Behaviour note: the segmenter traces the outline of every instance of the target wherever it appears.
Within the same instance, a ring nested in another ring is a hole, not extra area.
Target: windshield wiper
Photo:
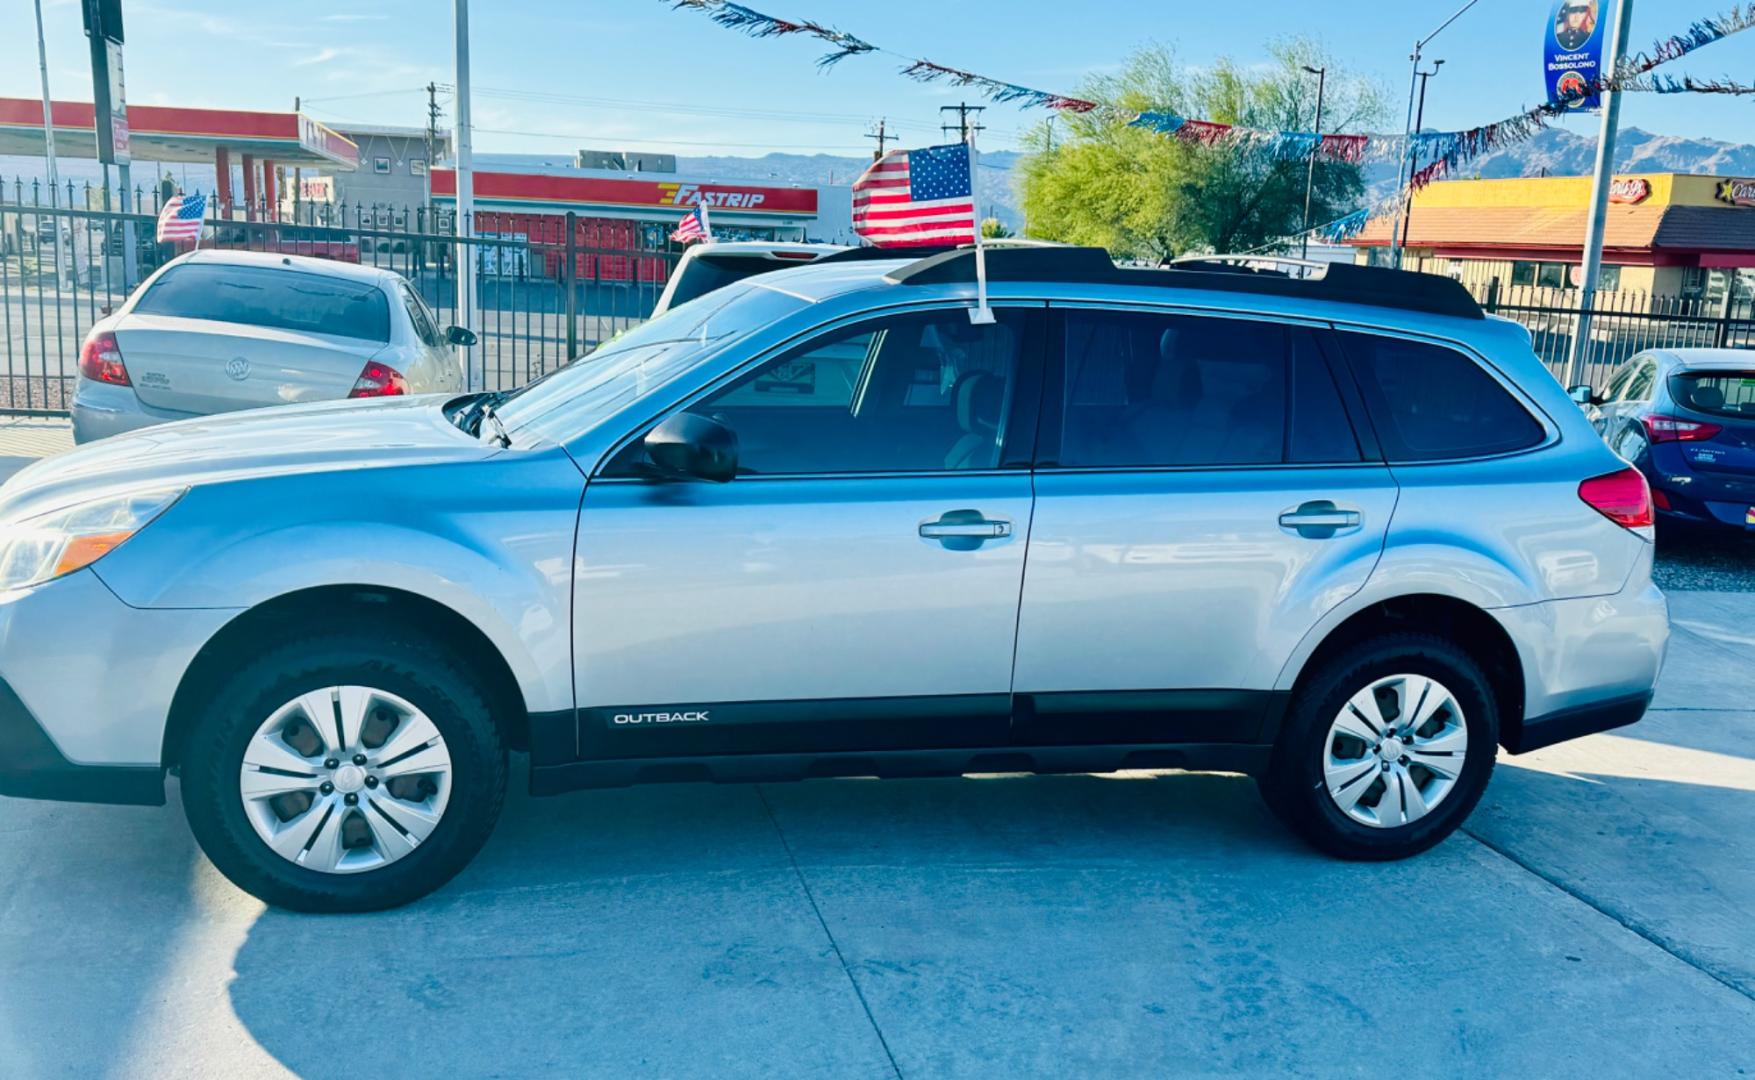
[[[496,439],[502,448],[510,448],[511,440],[503,421],[498,417],[492,401],[484,401],[481,410],[481,417],[493,425]],[[477,431],[479,433],[480,424],[478,420]]]

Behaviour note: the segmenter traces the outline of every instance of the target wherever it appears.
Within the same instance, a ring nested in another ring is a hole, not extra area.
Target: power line
[[[782,149],[796,149],[848,151],[860,151],[865,147],[811,143],[734,142],[730,141],[639,138],[618,134],[597,134],[574,132],[548,132],[476,127],[472,130],[482,133],[511,135],[525,137],[577,140],[590,142],[641,143],[664,145]]]

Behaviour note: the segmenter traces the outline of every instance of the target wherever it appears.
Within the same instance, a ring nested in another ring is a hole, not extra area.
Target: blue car
[[[1726,349],[1667,349],[1639,353],[1618,368],[1600,395],[1585,386],[1572,391],[1610,447],[1646,475],[1658,516],[1670,521],[1701,523],[1755,530],[1755,351]]]

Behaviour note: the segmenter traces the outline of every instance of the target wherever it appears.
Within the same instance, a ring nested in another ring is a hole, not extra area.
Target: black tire
[[[1477,804],[1491,776],[1497,753],[1499,722],[1497,702],[1483,669],[1465,650],[1445,638],[1419,633],[1397,633],[1374,638],[1350,647],[1323,663],[1302,680],[1278,738],[1269,769],[1257,780],[1267,804],[1292,831],[1321,851],[1343,859],[1377,861],[1406,858],[1432,848],[1458,828]],[[1331,723],[1354,694],[1381,678],[1402,673],[1436,678],[1452,692],[1463,714],[1469,736],[1463,767],[1454,788],[1427,815],[1401,827],[1375,827],[1351,819],[1330,797],[1322,765]]]
[[[467,675],[468,666],[435,643],[409,632],[363,627],[345,632],[295,640],[249,660],[219,686],[191,727],[183,747],[181,790],[186,816],[200,847],[219,871],[240,888],[274,906],[305,912],[360,912],[396,907],[428,894],[454,877],[483,846],[501,811],[507,782],[507,750],[481,690]],[[452,786],[442,818],[416,850],[380,868],[349,874],[331,874],[296,865],[269,849],[250,823],[239,795],[242,754],[260,724],[283,704],[310,690],[352,683],[389,691],[422,710],[438,729],[451,756]]]

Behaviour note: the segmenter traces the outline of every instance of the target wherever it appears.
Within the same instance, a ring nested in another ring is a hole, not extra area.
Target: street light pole
[[[1326,67],[1316,68],[1306,65],[1303,70],[1318,77],[1318,90],[1316,106],[1314,132],[1317,137],[1311,149],[1308,165],[1306,190],[1304,202],[1301,257],[1308,259],[1309,237],[1315,167],[1321,148],[1321,135],[1326,77]]]
[[[455,148],[456,209],[454,226],[458,240],[455,263],[457,297],[456,306],[458,324],[471,330],[475,309],[475,273],[474,252],[465,240],[472,232],[472,210],[473,194],[468,6],[468,0],[455,0],[456,97],[454,142]],[[468,389],[475,392],[484,389],[484,380],[474,348],[460,346],[464,351],[464,370]]]
[[[1411,183],[1416,100],[1419,83],[1419,68],[1424,48],[1434,39],[1480,1],[1469,0],[1465,4],[1429,34],[1415,43],[1410,59],[1412,69],[1406,127],[1404,133],[1404,146],[1397,183]],[[1391,232],[1391,257],[1393,267],[1400,268],[1402,258],[1401,233],[1402,204],[1398,201],[1396,217]]]
[[[1437,75],[1445,62],[1441,59],[1434,62],[1432,71],[1422,72],[1416,71],[1419,82],[1418,104],[1416,114],[1415,130],[1419,130],[1423,125],[1423,113],[1429,79]],[[1403,210],[1400,216],[1401,224],[1400,247],[1404,252],[1407,247],[1411,225],[1413,191],[1409,190],[1405,197]],[[1408,179],[1411,187],[1412,175]]]
[[[48,183],[51,197],[51,208],[58,208],[58,178],[51,99],[44,36],[41,0],[35,0],[35,9],[37,28],[37,40],[43,104],[43,122]]]
[[[1580,310],[1569,359],[1567,386],[1583,384],[1589,359],[1594,299],[1599,277],[1621,102],[1621,94],[1611,88],[1604,96],[1601,125],[1596,156],[1590,212],[1583,254],[1584,260],[1580,294]],[[1624,62],[1634,0],[1617,0],[1617,14],[1612,26],[1607,71],[1617,77]]]

